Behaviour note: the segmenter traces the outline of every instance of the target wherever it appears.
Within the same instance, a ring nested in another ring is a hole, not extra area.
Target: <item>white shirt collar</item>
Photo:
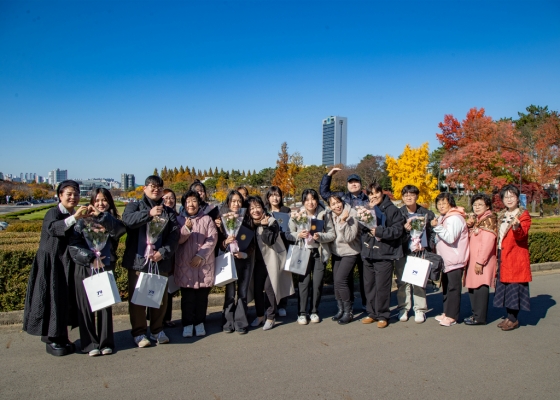
[[[62,214],[70,214],[70,212],[61,204],[63,203],[59,203],[58,206],[58,207]]]

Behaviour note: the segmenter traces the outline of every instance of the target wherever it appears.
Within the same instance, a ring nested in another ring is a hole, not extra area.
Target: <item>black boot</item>
[[[338,324],[346,324],[352,321],[353,320],[352,307],[352,302],[344,302],[343,305],[344,312],[342,317],[338,320]]]
[[[342,300],[338,299],[337,302],[338,312],[332,318],[333,321],[338,321],[343,315],[344,310],[343,309],[343,304]]]

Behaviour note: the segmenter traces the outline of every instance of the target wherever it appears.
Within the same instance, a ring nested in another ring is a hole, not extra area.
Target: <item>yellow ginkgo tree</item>
[[[418,148],[413,148],[407,143],[402,154],[396,159],[386,154],[386,161],[388,174],[392,181],[392,185],[395,199],[401,199],[401,192],[404,186],[411,185],[417,186],[420,192],[418,200],[419,203],[430,204],[440,192],[437,189],[437,178],[428,173],[429,153],[428,143],[427,142]]]

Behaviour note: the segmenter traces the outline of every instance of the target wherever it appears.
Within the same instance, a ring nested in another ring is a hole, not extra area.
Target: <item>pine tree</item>
[[[153,172],[153,175],[158,176],[159,176],[158,171],[158,170],[156,167]]]
[[[184,174],[185,170],[182,165],[181,165],[179,169],[179,173],[182,174]]]

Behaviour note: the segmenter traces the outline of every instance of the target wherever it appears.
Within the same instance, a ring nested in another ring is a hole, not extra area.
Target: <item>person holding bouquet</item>
[[[136,344],[140,347],[146,347],[151,345],[151,339],[158,344],[168,343],[169,339],[163,330],[163,322],[167,306],[168,297],[164,295],[162,303],[159,308],[152,308],[150,312],[150,339],[147,336],[147,328],[146,307],[134,304],[131,300],[137,283],[140,272],[148,272],[149,264],[156,263],[160,274],[166,277],[171,269],[171,263],[178,244],[180,234],[176,216],[174,211],[163,204],[163,180],[158,176],[152,175],[146,178],[143,197],[140,201],[128,203],[123,213],[122,219],[127,231],[126,245],[122,264],[128,271],[129,312],[132,329],[131,333]]]
[[[290,214],[291,212],[290,208],[284,205],[283,200],[283,194],[281,189],[277,186],[271,186],[267,191],[266,196],[266,200],[265,204],[269,212],[279,212],[283,213]],[[282,317],[286,317],[287,298],[282,298],[278,305],[278,316]],[[294,242],[290,241],[286,238],[286,234],[280,225],[280,235],[286,249],[288,249],[290,245],[294,244]]]
[[[266,306],[266,320],[262,330],[269,330],[274,327],[277,310],[277,300],[289,296],[294,293],[292,274],[284,269],[287,253],[279,234],[280,230],[278,222],[272,217],[266,214],[264,203],[259,196],[252,196],[247,199],[252,227],[255,231],[256,243],[254,261],[254,295],[258,326],[264,319]]]
[[[468,288],[469,296],[472,312],[472,316],[464,319],[465,325],[485,325],[486,321],[489,299],[489,288],[495,286],[496,267],[497,263],[496,255],[497,221],[496,217],[492,211],[492,200],[487,194],[477,193],[471,199],[474,216],[470,215],[466,222],[469,229],[469,261],[464,279],[464,286]]]
[[[338,312],[332,319],[340,324],[346,324],[352,321],[353,317],[350,289],[348,283],[349,279],[353,279],[352,271],[361,252],[361,239],[356,210],[345,204],[340,196],[332,195],[329,199],[329,205],[332,211],[328,211],[326,219],[332,221],[336,235],[335,240],[329,243],[330,248],[332,255],[335,299],[337,300]]]
[[[233,252],[238,279],[237,281],[226,284],[225,291],[224,304],[222,314],[222,324],[224,333],[231,333],[235,331],[241,334],[246,334],[249,325],[248,318],[248,291],[252,276],[252,259],[255,247],[252,243],[244,252]],[[236,189],[229,192],[224,205],[221,210],[223,215],[232,213],[239,216],[246,210],[243,196]],[[219,230],[218,240],[222,251],[228,251],[230,245],[236,241],[235,236],[228,236],[224,227],[221,219],[216,219],[215,222]],[[243,218],[241,223],[247,227],[251,227],[247,218]],[[235,301],[237,292],[237,302]]]
[[[311,292],[312,302],[310,306],[310,321],[313,323],[319,323],[320,319],[318,311],[322,293],[323,279],[325,268],[330,256],[330,252],[328,244],[335,239],[335,234],[332,220],[325,220],[323,232],[316,232],[312,237],[307,224],[298,223],[301,221],[309,219],[315,219],[324,220],[326,209],[319,202],[319,194],[313,189],[305,189],[302,194],[302,200],[303,206],[298,212],[293,212],[289,222],[289,232],[286,232],[287,239],[296,242],[301,241],[305,241],[305,246],[311,250],[309,259],[305,275],[299,275],[298,280],[298,317],[297,322],[301,325],[307,325],[308,321],[307,317],[309,292],[311,287]]]
[[[92,313],[83,282],[87,278],[91,276],[96,270],[114,271],[117,259],[116,251],[118,247],[120,237],[125,233],[126,229],[119,216],[111,194],[106,188],[96,188],[93,192],[88,209],[88,216],[78,221],[74,228],[75,232],[70,242],[70,254],[76,265],[74,277],[78,310],[81,351],[91,356],[106,355],[113,353],[115,346],[113,331],[112,307],[104,308]]]
[[[374,182],[368,185],[367,191],[370,201],[369,205],[375,210],[377,224],[375,228],[362,230],[362,256],[364,263],[364,282],[366,294],[368,316],[360,320],[365,324],[376,322],[378,328],[388,327],[390,315],[390,302],[391,284],[393,269],[393,261],[403,257],[401,241],[405,220],[400,211],[383,191],[379,183]]]
[[[47,212],[43,221],[39,246],[31,268],[25,300],[25,305],[23,323],[23,330],[32,335],[41,336],[41,340],[46,344],[46,352],[54,356],[63,356],[75,352],[75,345],[68,340],[68,326],[74,327],[78,325],[74,291],[74,281],[73,277],[75,265],[68,252],[68,245],[74,231],[73,227],[87,212],[88,206],[77,207],[81,196],[78,183],[72,180],[65,180],[57,186],[58,205]]]
[[[208,297],[214,282],[215,257],[214,249],[217,238],[217,229],[211,218],[200,209],[201,199],[197,191],[190,190],[182,197],[184,210],[178,217],[178,221],[181,226],[179,244],[175,257],[175,282],[181,289],[181,302],[183,337],[193,337],[193,326],[197,336],[205,336],[206,332],[204,326],[208,304]]]
[[[426,318],[425,313],[428,312],[425,288],[401,281],[408,256],[415,253],[425,251],[435,252],[435,246],[431,221],[435,219],[435,213],[416,203],[420,193],[419,189],[413,185],[406,185],[401,192],[404,205],[399,209],[406,221],[402,238],[403,257],[395,261],[395,272],[397,284],[398,316],[399,321],[404,322],[408,321],[408,314],[413,306],[415,316],[414,321],[417,323],[423,323]]]

